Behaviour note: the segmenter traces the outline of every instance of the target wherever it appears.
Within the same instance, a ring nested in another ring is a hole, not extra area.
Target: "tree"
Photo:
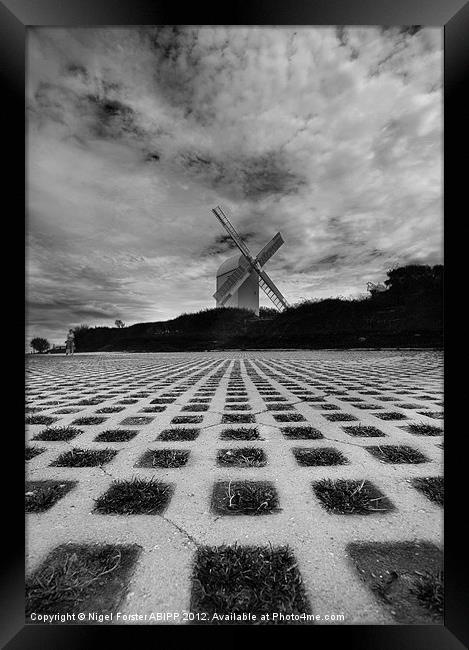
[[[114,321],[117,328],[123,328],[125,327],[125,323],[122,320],[118,319]]]
[[[30,345],[36,353],[43,353],[47,351],[50,347],[49,341],[47,339],[40,337],[36,337],[31,340]]]

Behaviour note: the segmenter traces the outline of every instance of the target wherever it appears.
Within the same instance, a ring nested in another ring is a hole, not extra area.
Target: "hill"
[[[138,324],[124,328],[94,327],[80,327],[75,330],[77,351],[187,351],[235,348],[342,348],[365,347],[441,347],[443,343],[443,266],[413,266],[389,270],[385,291],[358,299],[335,298],[304,301],[280,313],[264,309],[258,318],[248,310],[232,308],[207,309],[196,313],[182,315],[172,320]]]

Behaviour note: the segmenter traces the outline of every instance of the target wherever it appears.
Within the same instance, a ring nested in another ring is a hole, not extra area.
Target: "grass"
[[[360,402],[362,403],[354,403],[351,405],[358,409],[367,410],[376,410],[383,409],[383,406],[374,404],[364,403]]]
[[[420,477],[412,479],[411,483],[415,488],[422,492],[429,500],[442,506],[444,505],[444,477]]]
[[[325,411],[335,411],[340,410],[340,407],[336,405],[324,403],[325,404],[319,404],[315,407]]]
[[[286,404],[280,403],[270,404],[270,403],[266,405],[268,411],[295,411],[294,407],[290,404]]]
[[[390,421],[393,420],[400,420],[407,419],[406,415],[399,412],[383,412],[381,413],[376,413],[375,416],[376,417],[382,420]]]
[[[73,421],[72,424],[81,425],[93,425],[100,424],[108,419],[102,416],[84,416]]]
[[[239,403],[235,404],[230,403],[226,403],[224,408],[227,410],[240,411],[247,411],[252,409],[252,407],[248,404],[243,404]]]
[[[40,513],[49,509],[69,492],[77,483],[73,481],[62,481],[46,480],[44,481],[28,481],[25,485],[25,511],[28,513]]]
[[[361,481],[357,480],[341,479],[336,480],[328,479],[324,479],[320,481],[313,483],[313,489],[317,497],[325,509],[334,514],[356,514],[367,515],[377,512],[386,512],[393,509],[391,502],[371,483],[365,480]]]
[[[359,425],[354,426],[346,426],[342,427],[345,432],[350,435],[356,437],[385,437],[385,434],[380,430],[375,427],[371,426]]]
[[[332,422],[341,421],[355,421],[359,419],[355,416],[350,414],[344,413],[333,413],[329,414],[323,414],[323,417]]]
[[[28,620],[32,613],[48,614],[75,613],[97,611],[101,614],[107,614],[115,611],[127,590],[129,577],[141,550],[137,545],[116,546],[112,545],[89,545],[67,544],[58,547],[53,550],[35,573],[26,581],[25,598],[26,616]]]
[[[401,403],[395,405],[398,406],[403,409],[416,409],[420,408],[420,405],[412,403]]]
[[[423,423],[416,423],[414,424],[409,424],[405,429],[411,433],[415,435],[434,436],[439,436],[443,435],[443,430],[439,427]]]
[[[345,456],[339,451],[333,448],[320,448],[316,449],[298,448],[292,450],[298,464],[302,466],[327,466],[342,465],[348,462]]]
[[[237,429],[224,429],[220,435],[220,439],[225,440],[256,440],[260,439],[260,435],[257,428],[251,427],[241,427]]]
[[[77,402],[77,405],[83,406],[87,406],[96,405],[100,404],[103,400],[94,398],[95,399],[84,399]]]
[[[306,421],[306,419],[299,413],[280,413],[276,414],[273,414],[273,418],[278,422],[293,422]]]
[[[31,447],[26,447],[25,450],[25,461],[28,461],[39,455],[45,451],[45,448]]]
[[[132,426],[141,425],[146,425],[150,423],[154,420],[154,418],[146,416],[133,416],[126,418],[119,424],[124,425],[128,425]]]
[[[40,425],[50,425],[56,422],[60,418],[55,418],[51,416],[45,415],[36,415],[32,414],[34,415],[27,416],[24,423],[31,425],[39,424]]]
[[[287,398],[279,396],[268,396],[270,397],[265,397],[263,398],[264,402],[268,403],[271,402],[283,402],[287,401]]]
[[[184,406],[181,410],[184,411],[201,412],[210,410],[209,409],[209,405],[207,404],[194,403],[189,405]]]
[[[195,428],[182,428],[167,429],[162,431],[156,440],[173,441],[191,441],[196,439],[199,435],[201,429]]]
[[[318,430],[310,426],[304,426],[300,427],[284,427],[280,429],[285,438],[290,439],[320,439],[324,437],[322,433]]]
[[[125,398],[118,401],[117,402],[118,404],[129,405],[137,403],[139,401],[136,399],[129,398]]]
[[[83,410],[84,409],[76,408],[64,408],[54,411],[54,414],[71,414],[79,412]]]
[[[99,442],[126,442],[132,439],[137,435],[138,431],[129,429],[109,429],[97,435],[94,439],[94,441]]]
[[[166,407],[162,406],[146,406],[148,407],[144,407],[138,412],[145,413],[160,413],[164,411],[165,411]]]
[[[173,468],[178,468],[187,464],[190,455],[190,451],[184,450],[162,449],[164,450],[148,450],[141,456],[136,466],[139,467],[150,467]]]
[[[429,610],[430,614],[439,619],[443,617],[444,611],[444,571],[440,571],[435,573],[427,572],[422,575],[418,575],[413,579],[413,583],[409,590],[414,593],[422,606]]]
[[[429,461],[422,453],[408,446],[402,445],[385,445],[383,446],[364,447],[368,452],[377,458],[382,462],[388,463],[401,464],[408,463],[417,464]]]
[[[141,514],[152,515],[159,514],[165,510],[171,498],[173,490],[173,486],[153,479],[144,479],[134,478],[130,480],[120,480],[114,481],[108,491],[98,498],[95,502],[94,512],[101,514],[117,514],[122,515]]]
[[[176,401],[176,398],[160,397],[158,398],[152,399],[150,403],[153,404],[167,404],[172,403]]]
[[[279,510],[278,496],[274,487],[271,483],[260,481],[220,481],[214,484],[212,496],[212,509],[216,514],[223,515],[250,515],[255,516],[272,513]]]
[[[245,447],[246,448],[224,449],[220,449],[217,454],[217,464],[223,466],[246,467],[262,467],[266,465],[266,457],[264,452],[261,448]]]
[[[92,467],[101,466],[108,463],[115,457],[118,452],[115,450],[110,449],[98,450],[73,448],[72,450],[62,454],[54,461],[49,466],[66,467]]]
[[[195,415],[197,416],[178,416],[174,417],[171,421],[171,424],[200,424],[203,420],[203,416],[199,416]]]
[[[68,441],[83,433],[81,429],[75,427],[67,426],[65,427],[49,427],[45,429],[36,435],[32,440],[47,441]]]
[[[96,413],[115,413],[124,410],[124,407],[120,407],[110,406],[108,407],[103,407],[99,409],[97,409]]]
[[[242,424],[255,423],[255,416],[252,414],[245,414],[229,413],[222,415],[222,424],[227,424],[240,423]]]
[[[275,548],[271,546],[223,546],[214,547],[199,547],[196,553],[193,572],[190,608],[192,612],[208,616],[208,623],[216,624],[224,621],[212,618],[216,614],[220,616],[246,613],[256,617],[256,624],[264,614],[278,613],[298,615],[311,613],[310,607],[296,560],[289,546]]]

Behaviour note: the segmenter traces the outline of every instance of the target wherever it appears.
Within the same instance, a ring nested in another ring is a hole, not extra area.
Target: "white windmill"
[[[242,254],[237,254],[226,260],[219,268],[217,272],[217,291],[213,296],[216,300],[217,307],[229,306],[249,309],[259,315],[259,285],[280,312],[289,306],[286,300],[266,272],[261,269],[284,242],[279,231],[254,258],[229,220],[224,209],[217,205],[212,211],[228,233],[230,237]]]

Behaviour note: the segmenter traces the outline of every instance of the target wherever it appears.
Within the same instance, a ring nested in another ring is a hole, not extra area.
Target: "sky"
[[[235,250],[210,209],[220,204],[228,208],[233,223],[255,255],[278,230],[286,242],[264,267],[290,304],[305,299],[363,295],[368,281],[384,281],[388,269],[404,264],[442,264],[442,32],[440,28],[328,27],[166,27],[116,28],[31,28],[28,39],[27,111],[27,337],[44,336],[54,343],[63,343],[67,330],[80,324],[112,326],[117,318],[128,324],[164,320],[214,305],[216,269]],[[270,305],[265,295],[260,304]]]

